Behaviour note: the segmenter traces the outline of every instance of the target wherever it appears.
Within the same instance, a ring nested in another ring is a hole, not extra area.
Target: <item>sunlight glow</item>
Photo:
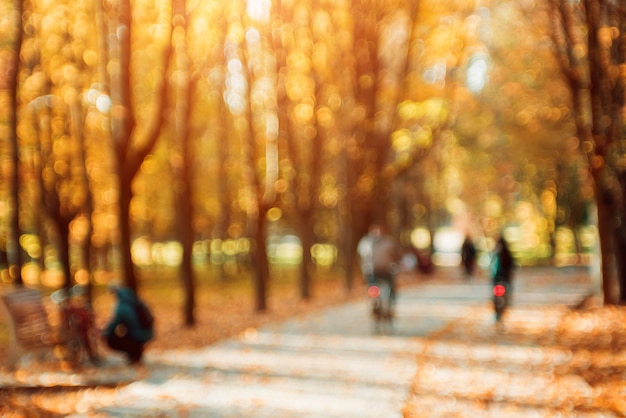
[[[467,85],[470,91],[474,93],[479,93],[485,86],[488,78],[487,75],[488,68],[486,59],[480,55],[472,57],[466,74],[467,80]]]
[[[445,79],[447,71],[445,62],[441,61],[434,64],[423,72],[422,77],[425,82],[429,84],[437,84],[442,86],[445,85]]]
[[[226,82],[226,90],[224,93],[224,100],[228,105],[231,112],[235,115],[240,115],[245,109],[246,104],[245,95],[247,87],[247,82],[242,72],[243,65],[239,59],[230,59],[227,64],[228,68],[228,72]]]
[[[261,22],[265,22],[269,21],[270,17],[271,4],[271,0],[248,0],[246,10],[249,16],[254,20]]]
[[[328,244],[317,243],[312,246],[311,250],[311,254],[315,263],[320,266],[329,266],[336,260],[337,256],[337,249],[334,245]]]

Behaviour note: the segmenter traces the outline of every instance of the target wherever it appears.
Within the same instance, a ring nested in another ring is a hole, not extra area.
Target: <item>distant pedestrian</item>
[[[474,274],[476,263],[476,257],[477,251],[475,246],[470,236],[467,234],[461,248],[461,261],[464,271],[466,277],[471,278]]]
[[[147,312],[141,313],[145,306],[138,298],[133,290],[116,284],[109,285],[109,291],[116,296],[117,302],[112,319],[104,330],[103,335],[109,347],[115,350],[125,353],[131,365],[141,362],[145,344],[153,338],[153,331],[152,324],[145,323],[152,320],[151,315]],[[149,315],[150,319],[144,319],[144,315]]]

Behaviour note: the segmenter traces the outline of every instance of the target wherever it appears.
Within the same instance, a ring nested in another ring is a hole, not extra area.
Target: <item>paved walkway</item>
[[[549,412],[559,410],[558,397],[550,391],[554,367],[568,360],[566,351],[541,347],[536,340],[520,345],[512,336],[556,327],[568,307],[578,303],[593,290],[590,280],[578,270],[545,270],[521,272],[515,284],[513,305],[505,322],[508,331],[498,331],[494,327],[489,300],[490,287],[487,280],[465,281],[456,270],[443,270],[434,279],[401,289],[397,307],[397,318],[392,335],[377,335],[372,332],[366,300],[347,304],[245,333],[239,337],[200,350],[147,352],[145,369],[137,372],[137,380],[106,396],[96,391],[83,397],[73,416],[146,417],[350,417],[515,416],[505,406],[512,401],[524,404],[519,416],[551,416]],[[585,398],[590,390],[583,380],[571,377],[565,387]],[[589,416],[613,416],[591,405]]]

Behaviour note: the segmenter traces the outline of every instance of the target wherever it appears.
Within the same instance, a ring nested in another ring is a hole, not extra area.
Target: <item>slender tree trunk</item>
[[[186,0],[173,0],[172,4],[173,16],[172,29],[172,40],[175,56],[177,70],[187,74],[186,81],[181,84],[177,90],[177,95],[175,115],[175,138],[180,141],[183,163],[181,169],[176,169],[178,181],[181,186],[177,200],[179,207],[179,216],[180,236],[183,252],[180,270],[184,296],[183,314],[185,326],[193,326],[195,322],[194,314],[195,304],[195,282],[192,262],[193,254],[194,231],[193,227],[194,215],[194,194],[192,168],[194,163],[193,150],[190,138],[190,117],[189,104],[192,100],[195,83],[191,81],[190,67],[186,41],[188,17],[186,7]],[[176,35],[176,28],[183,29]]]
[[[626,170],[621,168],[618,176],[621,191],[619,213],[620,219],[619,226],[616,231],[616,256],[618,264],[618,274],[620,286],[620,304],[626,304],[626,257],[624,257],[626,250]],[[612,134],[619,143],[618,147],[622,156],[626,151],[626,139],[622,132],[626,122],[626,118],[622,116],[623,110],[626,106],[626,76],[621,75],[617,80],[613,89],[612,124]],[[610,19],[614,19],[610,22],[620,29],[620,36],[613,40],[615,46],[613,49],[616,63],[623,67],[626,63],[626,13],[626,5],[622,3],[619,7],[616,2],[612,5],[615,9],[609,11]]]
[[[136,291],[138,286],[131,249],[132,245],[132,236],[130,210],[133,195],[132,183],[144,159],[154,147],[159,137],[165,116],[169,85],[167,77],[172,50],[171,43],[167,45],[163,54],[163,76],[154,96],[155,111],[146,127],[145,136],[137,138],[135,115],[132,103],[133,87],[131,83],[132,51],[132,8],[130,0],[120,0],[115,18],[111,19],[109,32],[115,34],[114,41],[109,43],[111,50],[110,59],[116,59],[119,65],[112,67],[110,78],[111,97],[114,109],[124,109],[111,116],[111,131],[117,166],[119,202],[118,212],[120,252],[122,263],[122,271],[126,285]]]
[[[256,165],[257,160],[256,155],[258,146],[257,142],[258,138],[254,122],[255,113],[252,108],[254,89],[257,76],[255,69],[264,74],[267,72],[260,66],[255,68],[253,60],[257,51],[248,49],[240,52],[238,58],[242,61],[246,79],[248,83],[247,90],[247,130],[241,152],[242,158],[244,184],[256,198],[254,203],[247,210],[249,221],[248,225],[255,240],[255,244],[251,255],[254,265],[254,282],[256,293],[256,310],[260,312],[267,310],[267,304],[270,276],[269,265],[267,257],[266,237],[267,233],[267,212],[274,204],[276,200],[275,184],[278,171],[277,160],[267,160],[269,147],[275,145],[276,138],[272,138],[272,144],[268,137],[262,133],[258,134],[264,140],[265,168],[265,179],[259,175]]]
[[[132,177],[129,179],[124,166],[118,165],[118,177],[119,199],[118,210],[120,257],[122,262],[122,271],[126,286],[137,292],[137,282],[132,257],[131,246],[132,236],[131,232],[130,207],[132,196],[131,185]]]
[[[255,285],[255,307],[256,311],[261,312],[266,311],[268,307],[267,305],[269,281],[270,273],[265,239],[266,233],[266,210],[260,207],[258,217],[256,220],[257,224],[255,234],[255,247],[253,250],[253,255],[254,259],[253,264],[255,275],[254,281]]]
[[[228,136],[226,129],[220,129],[218,139],[219,157],[219,195],[220,207],[219,216],[210,239],[218,238],[222,240],[228,236],[228,230],[231,220],[231,206],[232,200],[231,189],[229,186],[227,163],[229,156]],[[220,275],[220,279],[225,279],[227,272],[225,268],[225,260],[222,251],[221,262],[219,263]],[[219,103],[221,113],[225,112],[222,100]],[[237,262],[237,271],[240,271],[240,267]]]
[[[57,244],[58,258],[62,266],[64,278],[63,285],[62,287],[69,290],[74,284],[70,261],[69,228],[68,222],[62,219],[54,219],[58,235],[56,240]]]
[[[620,250],[619,241],[615,240],[615,230],[618,229],[620,220],[619,205],[622,196],[616,196],[615,190],[606,186],[608,174],[616,168],[611,167],[608,158],[612,150],[612,146],[617,140],[616,136],[617,130],[615,124],[622,119],[613,120],[611,116],[615,117],[613,96],[615,87],[612,83],[610,66],[613,62],[613,57],[610,51],[601,39],[601,30],[608,27],[607,16],[607,3],[603,1],[587,0],[585,4],[586,8],[587,40],[589,51],[590,92],[592,122],[591,131],[587,139],[593,144],[596,155],[589,160],[596,185],[596,198],[598,206],[598,224],[600,236],[602,259],[602,268],[604,299],[605,304],[619,304],[620,297],[619,280],[616,257],[623,257],[622,253],[615,251]],[[597,164],[598,156],[602,157],[603,161],[602,165]]]
[[[131,244],[132,236],[131,231],[130,206],[132,198],[131,184],[135,173],[129,163],[127,154],[131,144],[135,121],[131,97],[132,93],[131,78],[131,58],[132,12],[130,0],[120,0],[118,14],[110,22],[109,33],[116,33],[115,41],[109,43],[111,50],[110,59],[117,59],[118,63],[116,72],[111,72],[110,77],[111,96],[114,106],[119,106],[125,110],[114,115],[111,119],[111,129],[116,157],[118,180],[118,191],[119,195],[118,212],[120,257],[122,264],[123,279],[126,285],[133,290],[137,291],[137,282],[131,250]]]
[[[341,240],[341,246],[345,259],[344,265],[345,283],[345,288],[348,293],[353,289],[354,285],[356,258],[356,250],[359,242],[354,237],[354,230],[348,219],[343,219],[343,224],[342,226],[343,232]]]
[[[626,259],[623,255],[626,248],[626,229],[621,225],[615,229],[615,244],[616,248],[615,252],[616,256],[616,267],[619,285],[619,304],[626,304]]]
[[[191,196],[187,193],[182,193],[180,197],[181,204],[180,207],[181,227],[180,236],[183,252],[181,266],[180,270],[184,296],[184,301],[183,310],[184,322],[186,326],[193,326],[195,323],[194,311],[195,307],[195,282],[192,262],[193,252],[193,245],[194,235],[192,225],[193,212],[191,208],[192,202]]]
[[[90,183],[86,160],[86,138],[81,134],[81,153],[84,175],[84,184],[86,196],[86,201],[84,205],[83,212],[87,219],[88,224],[86,233],[83,241],[80,245],[83,264],[88,273],[87,290],[87,295],[88,303],[91,304],[93,294],[92,293],[93,276],[92,253],[93,246],[92,242],[93,230],[93,210],[94,206],[93,201],[93,194],[90,185]],[[83,121],[82,116],[80,121]]]
[[[626,220],[626,193],[622,193],[619,212],[620,220],[617,227],[615,229],[615,244],[616,242],[615,254],[618,278],[620,289],[620,295],[619,300],[620,304],[626,304],[626,257],[624,257],[624,253],[626,250],[626,225],[624,225],[624,220]],[[620,175],[620,186],[622,191],[626,190],[626,172],[622,172]]]
[[[617,273],[614,253],[614,231],[615,227],[614,220],[615,220],[613,206],[609,196],[601,186],[600,180],[596,180],[597,188],[598,226],[598,233],[600,242],[601,260],[602,288],[604,296],[604,304],[617,304],[619,301],[619,286],[616,274]]]
[[[21,0],[14,0],[14,15],[16,19],[15,25],[14,48],[6,71],[7,75],[9,95],[9,127],[8,131],[10,136],[11,154],[11,160],[13,164],[13,176],[10,185],[10,195],[12,203],[12,209],[10,213],[9,229],[10,235],[7,249],[10,272],[13,282],[19,285],[23,284],[22,273],[22,252],[19,240],[21,233],[19,210],[19,186],[20,182],[19,169],[20,164],[19,153],[19,143],[17,131],[18,90],[19,80],[20,57],[23,35],[22,19],[23,11],[23,4]]]
[[[315,238],[313,230],[315,221],[311,213],[313,211],[308,211],[302,214],[301,221],[300,235],[302,248],[302,259],[300,271],[300,297],[305,300],[311,299],[311,272],[313,265],[311,251],[314,244]]]

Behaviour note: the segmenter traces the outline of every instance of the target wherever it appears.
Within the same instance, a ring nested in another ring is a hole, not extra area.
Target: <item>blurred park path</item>
[[[494,326],[489,281],[484,276],[467,282],[456,268],[440,268],[432,277],[416,279],[400,289],[394,331],[388,335],[377,335],[371,332],[367,299],[346,304],[258,329],[250,329],[238,337],[198,350],[149,351],[146,356],[145,377],[104,396],[97,391],[87,392],[76,407],[79,416],[146,417],[334,417],[541,416],[560,416],[614,416],[592,404],[593,392],[583,379],[571,374],[555,379],[555,370],[571,359],[571,354],[550,345],[550,339],[564,314],[587,297],[595,289],[584,268],[553,269],[549,268],[523,269],[516,274],[513,304],[500,330]],[[585,414],[559,415],[573,400],[585,404]],[[558,395],[562,389],[568,395]]]

